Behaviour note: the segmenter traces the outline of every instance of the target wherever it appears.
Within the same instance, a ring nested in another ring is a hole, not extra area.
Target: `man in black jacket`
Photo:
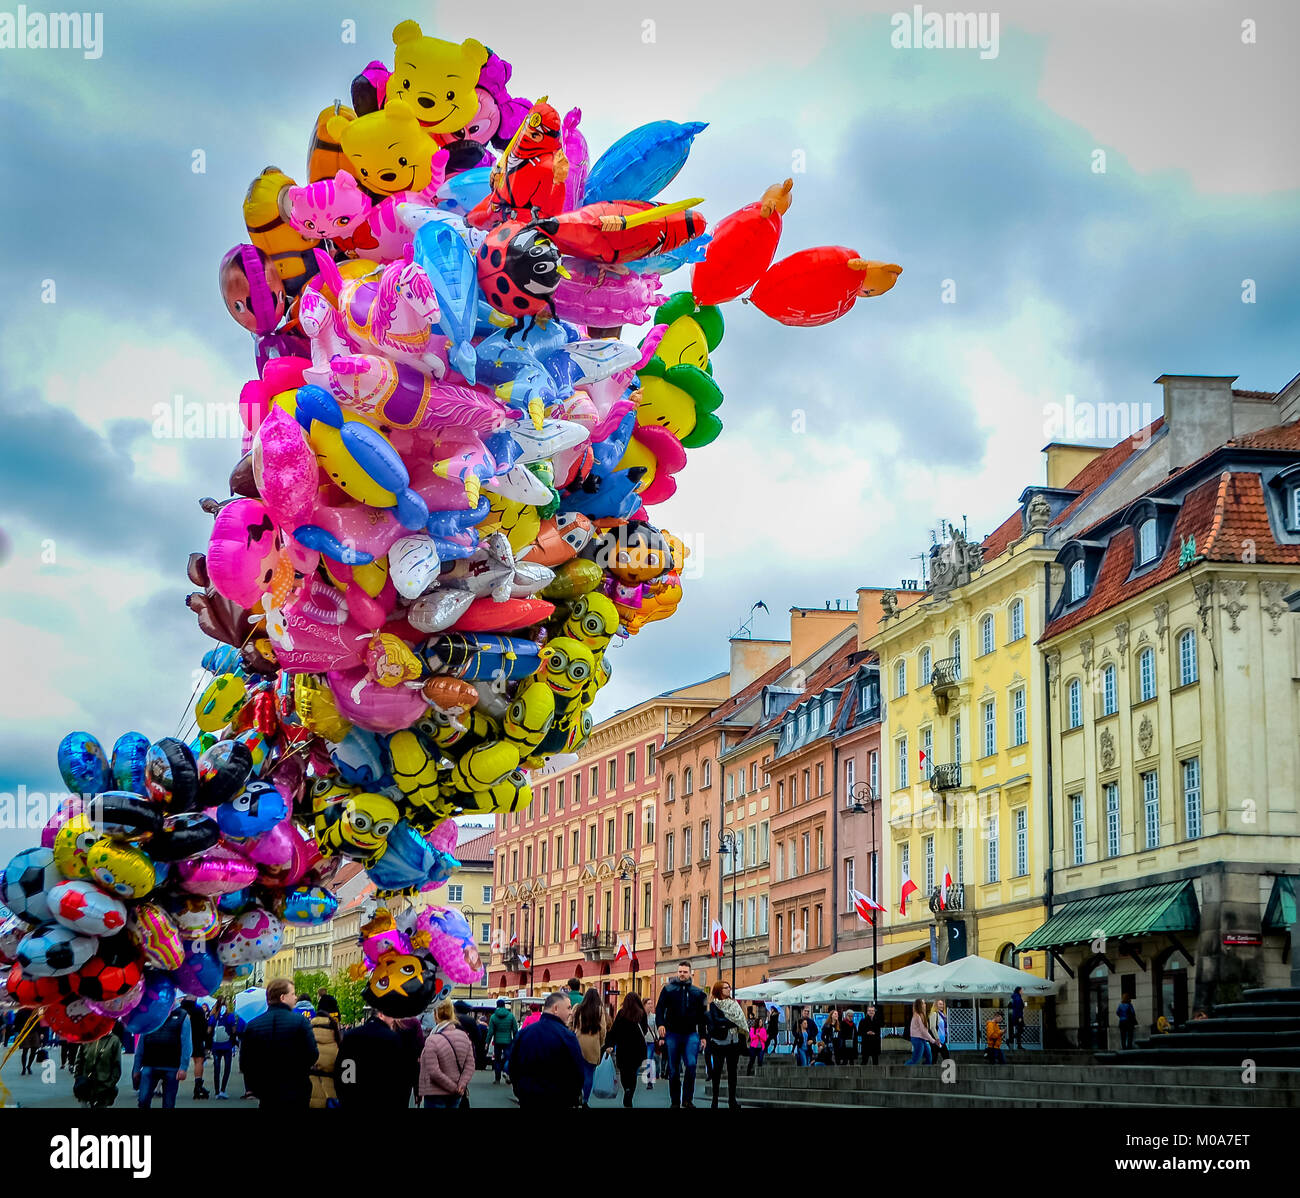
[[[584,1075],[584,1059],[576,1036],[568,1026],[570,1003],[568,993],[558,991],[548,995],[540,1018],[520,1032],[511,1051],[510,1078],[514,1093],[522,1109],[541,1109],[545,1107],[574,1108],[581,1103]]]
[[[414,1052],[411,1034],[398,1026],[399,1020],[374,1011],[365,1023],[346,1032],[343,1037],[336,1067],[336,1086],[341,1108],[359,1113],[374,1111],[393,1111],[407,1109],[418,1077],[418,1048]]]
[[[878,1065],[881,1046],[883,1023],[883,1015],[874,1004],[868,1004],[865,1012],[857,1021],[857,1035],[861,1045],[862,1059],[864,1065],[869,1059],[872,1065]]]
[[[286,979],[274,979],[267,987],[267,1011],[252,1020],[241,1037],[240,1066],[247,1089],[255,1095],[262,1109],[308,1109],[311,1095],[310,1069],[318,1057],[318,1047],[307,1019],[292,1009],[296,999],[293,982]]]
[[[692,984],[692,967],[688,961],[680,961],[676,975],[661,991],[655,1007],[656,1023],[660,1039],[665,1041],[667,1053],[671,1108],[694,1108],[693,1097],[698,1053],[707,1044],[706,1021],[706,992]],[[684,1064],[684,1085],[678,1074]]]

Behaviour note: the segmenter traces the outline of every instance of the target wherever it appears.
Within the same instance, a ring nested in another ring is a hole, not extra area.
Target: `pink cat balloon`
[[[652,273],[640,274],[633,272],[619,275],[580,260],[569,258],[564,263],[571,277],[560,281],[553,296],[557,315],[563,319],[586,325],[608,328],[625,324],[643,324],[652,319],[655,309],[666,301],[659,276]]]
[[[418,687],[405,684],[386,687],[373,680],[364,666],[354,666],[343,670],[330,671],[326,676],[340,714],[363,729],[383,733],[393,733],[409,727],[423,717],[429,706]]]

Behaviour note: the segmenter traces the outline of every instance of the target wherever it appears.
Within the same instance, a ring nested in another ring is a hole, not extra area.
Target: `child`
[[[990,1063],[1005,1064],[1005,1058],[1002,1047],[1004,1036],[1004,1029],[1001,1014],[987,1021],[985,1032],[987,1045],[987,1055]]]

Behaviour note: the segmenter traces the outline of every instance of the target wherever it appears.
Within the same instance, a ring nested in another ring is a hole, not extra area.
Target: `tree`
[[[294,972],[293,979],[295,990],[299,999],[309,1001],[315,1008],[320,991],[329,989],[329,976],[323,971],[317,970],[311,971],[299,970]]]
[[[339,1003],[341,1024],[346,1025],[361,1021],[366,1005],[364,996],[367,980],[364,974],[357,978],[351,978],[345,969],[336,974],[326,989]]]

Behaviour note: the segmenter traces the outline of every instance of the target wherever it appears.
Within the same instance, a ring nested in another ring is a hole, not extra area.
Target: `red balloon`
[[[80,1015],[72,1015],[62,1003],[47,1006],[42,1016],[42,1022],[62,1038],[75,1043],[88,1043],[99,1039],[111,1032],[115,1023],[114,1018],[91,1013]]]
[[[782,214],[789,208],[791,179],[769,188],[760,201],[748,205],[722,219],[715,227],[703,260],[692,267],[692,292],[698,304],[719,304],[735,299],[755,283],[772,262],[782,231]]]
[[[771,265],[755,287],[749,299],[762,311],[783,324],[808,327],[829,323],[845,314],[859,296],[878,295],[892,287],[902,269],[896,265],[864,261],[855,250],[841,246],[822,246],[797,252]]]

